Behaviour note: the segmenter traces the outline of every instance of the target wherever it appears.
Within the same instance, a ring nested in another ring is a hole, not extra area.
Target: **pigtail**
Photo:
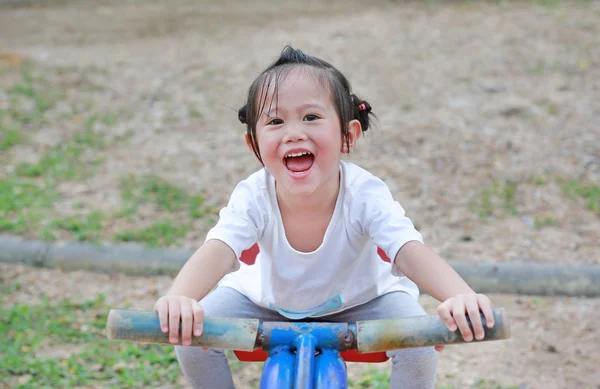
[[[247,104],[246,104],[238,110],[238,117],[239,121],[243,124],[247,124]]]
[[[354,107],[354,118],[358,120],[362,127],[362,131],[365,132],[369,129],[370,119],[369,115],[374,115],[372,112],[371,114],[372,108],[366,100],[362,100],[353,93],[351,96]]]

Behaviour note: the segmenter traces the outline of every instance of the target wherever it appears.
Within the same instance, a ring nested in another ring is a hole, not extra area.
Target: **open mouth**
[[[302,152],[290,153],[284,157],[284,163],[289,171],[293,173],[298,174],[308,171],[312,166],[314,162],[314,155],[306,150]]]

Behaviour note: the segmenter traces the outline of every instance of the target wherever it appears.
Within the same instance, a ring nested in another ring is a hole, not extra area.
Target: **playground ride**
[[[459,331],[450,332],[438,315],[424,315],[406,318],[359,321],[355,323],[301,322],[261,322],[257,319],[205,317],[202,336],[192,338],[191,347],[198,347],[233,350],[240,361],[265,361],[259,389],[348,389],[348,381],[345,361],[358,362],[381,362],[388,360],[385,351],[405,348],[464,343]],[[109,312],[106,329],[108,339],[136,342],[169,344],[169,334],[161,332],[158,315],[154,312],[146,312],[114,309]],[[509,322],[504,308],[498,308],[493,311],[495,325],[491,328],[486,327],[483,342],[510,338]]]
[[[465,342],[459,331],[450,332],[438,315],[425,315],[407,318],[361,321],[355,323],[299,322],[261,322],[257,319],[206,317],[203,324],[203,334],[199,337],[193,337],[191,347],[196,346],[208,348],[233,350],[239,361],[250,362],[265,361],[259,389],[348,389],[348,382],[345,362],[358,362],[371,363],[388,361],[386,351],[405,348],[452,344]],[[107,323],[107,338],[134,342],[170,344],[168,334],[161,331],[157,313],[114,309],[109,312]],[[484,326],[485,336],[483,341],[510,339],[510,327],[506,312],[502,307],[493,311],[495,324],[491,329]],[[260,248],[256,244],[242,253],[240,260],[251,266],[255,261]],[[383,261],[391,261],[379,248],[378,253]],[[481,313],[482,324],[487,322]]]

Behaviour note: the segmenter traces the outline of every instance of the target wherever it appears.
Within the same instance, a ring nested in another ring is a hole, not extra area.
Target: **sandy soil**
[[[600,183],[600,2],[401,2],[387,1],[273,2],[199,1],[144,2],[132,1],[30,1],[31,7],[0,6],[0,45],[4,58],[15,55],[51,69],[75,69],[79,77],[63,81],[71,102],[84,95],[98,108],[118,113],[118,124],[101,128],[109,137],[128,136],[105,152],[105,161],[92,178],[60,186],[59,212],[69,213],[82,204],[110,211],[121,201],[117,187],[122,174],[153,172],[192,192],[207,194],[212,205],[223,206],[235,184],[259,167],[242,140],[243,130],[235,114],[253,77],[288,43],[333,62],[350,78],[357,93],[370,101],[380,121],[349,159],[383,178],[422,232],[428,244],[448,260],[600,263],[600,216],[584,207],[584,200],[565,195],[558,178]],[[600,383],[596,328],[598,300],[495,296],[496,305],[507,307],[514,321],[512,341],[450,348],[441,356],[440,375],[442,382],[466,387],[478,377],[527,388],[598,388]],[[2,266],[2,277],[31,278],[30,287],[20,298],[31,301],[41,293],[63,293],[60,283],[65,279],[85,285],[90,295],[103,291],[118,305],[128,299],[145,306],[169,284],[167,278],[142,279]],[[66,138],[73,129],[68,123],[56,122],[33,133],[33,142],[11,150],[10,163],[0,169],[0,178],[19,162],[35,160],[40,151]],[[199,221],[183,245],[195,248],[208,227]],[[507,181],[517,186],[510,213],[501,194]],[[482,193],[491,188],[489,217],[481,219]],[[101,86],[102,93],[88,93],[81,86]],[[547,227],[535,223],[548,217],[554,222]],[[425,299],[424,303],[432,313],[436,304]],[[3,88],[12,80],[0,77]],[[152,219],[151,210],[143,218]]]

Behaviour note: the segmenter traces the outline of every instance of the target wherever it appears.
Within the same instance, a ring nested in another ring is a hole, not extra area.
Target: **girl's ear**
[[[348,123],[348,145],[343,141],[342,144],[341,152],[346,154],[350,152],[355,146],[356,142],[360,137],[362,133],[362,126],[358,120],[354,119]]]
[[[250,138],[247,132],[246,132],[244,136],[245,137],[245,141],[250,151],[254,153],[251,143]]]

